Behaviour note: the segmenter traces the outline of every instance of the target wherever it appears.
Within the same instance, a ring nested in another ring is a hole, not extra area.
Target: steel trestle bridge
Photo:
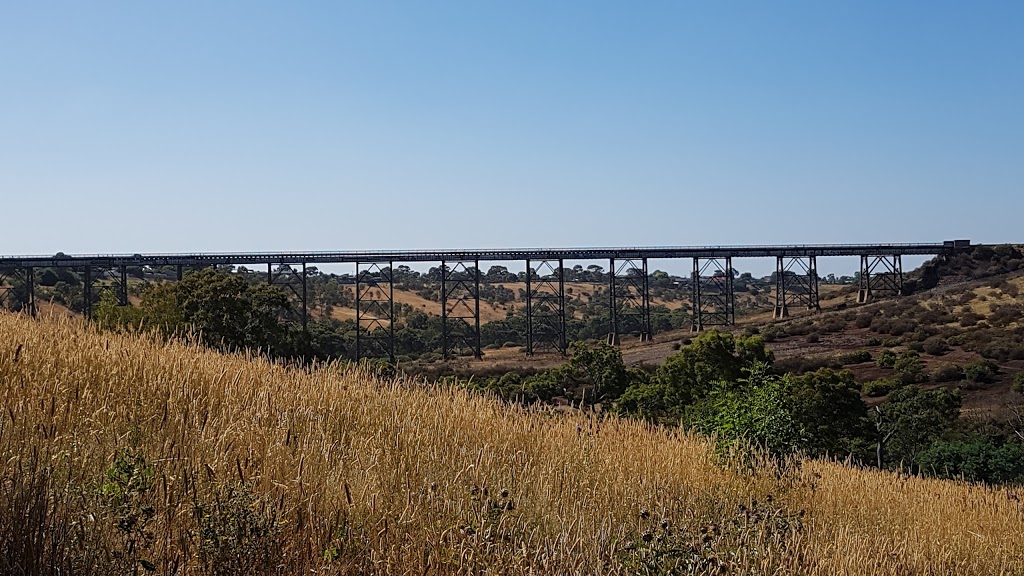
[[[817,261],[819,257],[859,257],[860,263],[858,303],[880,296],[900,295],[903,290],[902,256],[948,256],[971,247],[968,239],[934,243],[711,246],[353,251],[117,254],[34,256],[0,256],[0,305],[35,314],[36,274],[43,268],[68,268],[81,273],[84,311],[90,317],[99,281],[106,281],[114,290],[120,305],[128,305],[128,269],[140,267],[176,267],[179,281],[187,269],[224,265],[267,266],[267,283],[289,290],[298,302],[304,331],[308,324],[307,266],[313,264],[355,264],[356,356],[383,354],[394,360],[394,286],[392,270],[395,263],[439,262],[443,355],[447,358],[464,351],[480,357],[480,262],[525,261],[526,339],[528,354],[546,346],[563,353],[567,350],[564,261],[608,261],[609,343],[618,344],[621,335],[631,334],[646,342],[651,336],[648,260],[692,259],[693,267],[691,278],[692,331],[734,323],[733,258],[776,258],[775,318],[787,317],[792,306],[819,311]]]

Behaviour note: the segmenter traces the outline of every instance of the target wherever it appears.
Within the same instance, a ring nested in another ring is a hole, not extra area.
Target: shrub
[[[779,327],[775,325],[771,325],[761,330],[761,335],[766,342],[772,342],[778,339],[785,336],[785,332]]]
[[[1012,390],[1020,394],[1024,394],[1024,372],[1019,372],[1014,375],[1012,386]]]
[[[279,539],[281,526],[270,498],[255,496],[247,484],[226,484],[219,487],[209,502],[196,505],[193,511],[199,530],[199,553],[207,573],[215,575],[258,574],[269,570],[282,555]]]
[[[896,371],[903,382],[908,383],[918,382],[922,373],[924,366],[919,354],[913,350],[909,350],[899,355],[896,360],[893,367]]]
[[[944,364],[933,371],[930,376],[930,380],[937,383],[961,381],[964,377],[964,371],[960,366],[953,364]]]
[[[882,340],[879,338],[875,337],[871,337],[864,343],[868,346],[879,346],[882,344]]]
[[[857,351],[848,352],[840,355],[838,359],[841,364],[846,365],[862,363],[871,361],[872,357],[871,353],[866,350],[855,350]]]
[[[865,395],[871,397],[880,397],[885,396],[903,385],[900,381],[892,378],[886,378],[867,382],[862,385],[862,390]]]
[[[884,368],[894,368],[897,358],[897,356],[894,351],[886,349],[882,351],[876,360],[876,366]]]
[[[820,342],[820,336],[816,333],[812,332],[806,336],[806,342],[811,344]]]
[[[949,347],[948,343],[945,339],[935,336],[937,337],[931,337],[924,341],[922,346],[925,353],[935,356],[940,356],[949,351]]]
[[[857,328],[867,328],[871,326],[874,315],[870,314],[862,314],[855,317],[854,323]]]
[[[963,368],[965,378],[969,381],[974,383],[985,384],[994,382],[1000,368],[992,361],[983,359],[966,364]]]

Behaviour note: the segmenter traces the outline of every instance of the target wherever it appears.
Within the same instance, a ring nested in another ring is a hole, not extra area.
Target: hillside
[[[1012,492],[808,461],[792,468],[723,466],[702,438],[626,420],[516,408],[455,389],[387,379],[330,365],[297,370],[241,355],[223,355],[194,346],[99,331],[70,318],[33,320],[0,313],[0,395],[4,402],[0,431],[0,573],[125,573],[140,569],[166,574],[232,573],[405,574],[625,574],[669,572],[700,574],[1012,574],[1024,571],[1024,508]]]

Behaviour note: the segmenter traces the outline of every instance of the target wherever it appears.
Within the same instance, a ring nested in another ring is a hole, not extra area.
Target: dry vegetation
[[[514,408],[461,391],[386,379],[334,365],[302,370],[140,337],[102,333],[70,319],[31,320],[0,314],[0,544],[0,574],[70,573],[255,574],[263,573],[500,574],[1019,574],[1024,572],[1024,510],[1013,492],[814,462],[789,466],[722,464],[704,439],[624,420]]]

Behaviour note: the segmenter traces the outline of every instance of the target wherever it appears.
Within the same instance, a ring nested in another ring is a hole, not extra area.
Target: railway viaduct
[[[816,245],[447,250],[150,254],[112,255],[0,256],[0,305],[35,314],[36,274],[42,268],[71,268],[81,275],[86,317],[90,316],[100,282],[113,289],[120,305],[128,305],[128,271],[129,267],[176,266],[179,281],[187,269],[224,265],[265,266],[267,283],[289,290],[297,302],[303,330],[308,322],[307,266],[315,264],[355,264],[356,322],[356,353],[358,357],[381,354],[394,358],[394,307],[392,270],[395,263],[425,262],[439,263],[443,353],[446,358],[465,351],[480,357],[480,262],[526,261],[525,282],[528,354],[547,346],[564,353],[567,349],[564,268],[565,261],[608,261],[609,343],[617,344],[621,335],[631,334],[646,342],[651,336],[648,264],[650,260],[691,259],[692,330],[734,324],[733,260],[739,258],[776,258],[775,317],[786,317],[791,307],[819,310],[817,259],[824,257],[860,257],[859,302],[864,303],[876,297],[900,295],[903,290],[903,255],[947,256],[970,247],[968,239],[935,243]]]

